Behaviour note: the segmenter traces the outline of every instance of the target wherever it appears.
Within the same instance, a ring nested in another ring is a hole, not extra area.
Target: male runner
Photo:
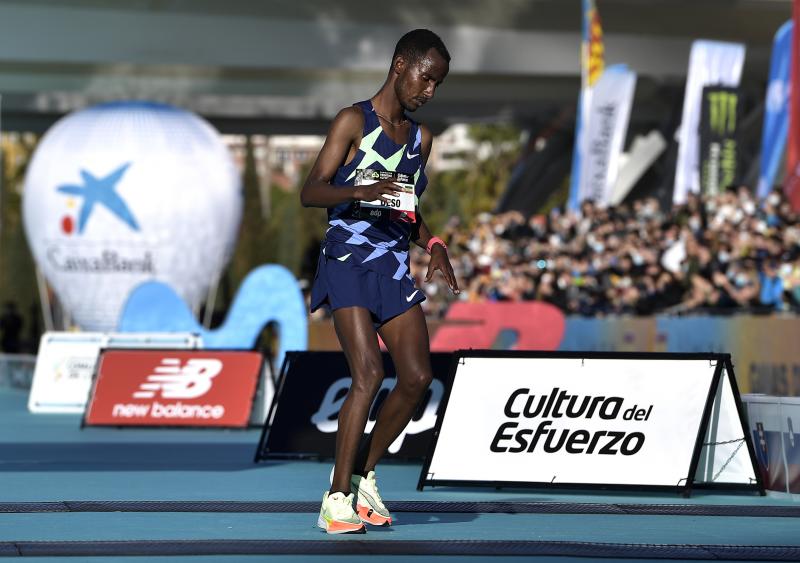
[[[398,41],[385,84],[372,98],[339,111],[331,126],[326,141],[300,193],[303,206],[328,208],[329,228],[323,242],[311,296],[311,312],[324,305],[332,311],[335,329],[349,366],[353,382],[339,413],[335,463],[330,490],[324,493],[318,524],[329,533],[365,533],[364,521],[374,525],[390,525],[393,520],[378,494],[374,466],[411,419],[432,378],[426,320],[419,305],[426,297],[416,288],[409,267],[409,240],[426,249],[431,256],[425,282],[439,269],[454,294],[460,292],[443,241],[432,236],[419,212],[418,199],[428,184],[424,169],[433,141],[429,130],[410,119],[405,111],[413,112],[431,99],[448,72],[450,56],[441,39],[431,31],[420,29],[407,33]],[[359,450],[370,408],[384,376],[377,334],[382,338],[394,362],[398,382],[381,407],[373,432]]]

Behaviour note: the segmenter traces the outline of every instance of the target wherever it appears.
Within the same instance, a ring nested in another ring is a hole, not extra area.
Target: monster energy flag
[[[738,143],[736,133],[740,115],[739,93],[737,88],[718,86],[708,86],[703,88],[700,127],[700,135],[699,156],[701,176],[701,189],[704,194],[715,195],[738,180]]]
[[[730,87],[737,87],[740,81],[745,55],[745,48],[744,44],[699,40],[692,43],[682,114],[681,123],[678,133],[679,146],[675,172],[673,199],[675,204],[685,204],[688,193],[699,193],[701,188],[699,158],[701,154],[698,148],[700,127],[699,127],[704,87],[715,85]]]

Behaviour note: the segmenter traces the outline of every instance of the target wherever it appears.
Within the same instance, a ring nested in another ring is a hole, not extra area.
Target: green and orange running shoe
[[[382,500],[377,488],[376,477],[374,471],[369,471],[366,477],[354,474],[351,478],[351,489],[356,496],[356,512],[361,521],[372,525],[381,526],[390,526],[392,523],[392,517]]]
[[[329,534],[343,534],[352,533],[361,534],[366,533],[366,529],[360,518],[353,509],[354,496],[352,493],[348,495],[338,492],[331,494],[327,491],[324,494],[317,525]]]

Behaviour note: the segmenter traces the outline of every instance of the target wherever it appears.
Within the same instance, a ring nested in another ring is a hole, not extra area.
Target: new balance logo
[[[133,394],[133,398],[153,398],[158,391],[163,398],[189,399],[200,397],[209,391],[212,385],[212,379],[221,372],[223,365],[221,361],[216,359],[191,359],[183,366],[178,358],[164,358],[161,362],[148,377],[146,382],[141,384],[138,391]]]

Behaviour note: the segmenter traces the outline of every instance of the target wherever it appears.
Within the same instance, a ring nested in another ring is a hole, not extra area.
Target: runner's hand
[[[400,187],[396,184],[389,180],[384,180],[372,184],[357,186],[354,192],[355,199],[358,201],[365,201],[370,202],[375,200],[379,200],[386,204],[390,203],[386,196],[390,195],[395,196],[400,196]]]
[[[454,272],[445,248],[439,244],[435,244],[431,249],[431,255],[425,280],[427,284],[432,278],[435,270],[439,270],[442,274],[447,284],[453,293],[458,295],[460,292]]]

